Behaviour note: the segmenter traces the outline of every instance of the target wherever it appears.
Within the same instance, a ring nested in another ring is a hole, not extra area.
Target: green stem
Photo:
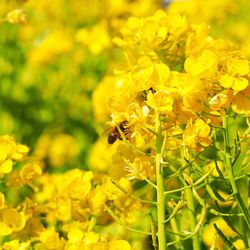
[[[164,220],[165,220],[165,205],[164,184],[164,179],[163,168],[161,164],[162,156],[162,147],[163,141],[161,127],[160,119],[160,115],[157,116],[156,125],[156,129],[157,133],[156,140],[156,150],[157,152],[155,160],[156,160],[156,171],[157,191],[157,206],[158,236],[158,240],[159,250],[166,250],[166,236]]]
[[[193,232],[194,232],[197,223],[195,213],[196,215],[195,209],[194,200],[191,188],[189,188],[184,191],[185,192],[185,196],[187,201],[187,206],[189,210],[189,217],[190,231]],[[200,250],[199,236],[200,235],[196,234],[192,237],[192,242],[193,248],[191,249],[196,250]]]
[[[224,161],[228,172],[228,176],[233,192],[234,195],[239,205],[240,209],[243,214],[248,227],[250,230],[250,216],[248,211],[246,207],[238,190],[238,187],[237,187],[234,175],[233,167],[231,159],[232,155],[231,154],[230,139],[229,134],[228,117],[226,114],[223,119],[224,137],[225,148],[224,157]]]

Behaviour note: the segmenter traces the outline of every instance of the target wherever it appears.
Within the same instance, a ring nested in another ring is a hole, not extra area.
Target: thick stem
[[[250,216],[248,211],[246,207],[238,190],[234,175],[233,166],[231,159],[232,155],[231,154],[230,139],[229,134],[228,117],[226,114],[223,119],[224,136],[224,140],[225,146],[224,145],[225,150],[224,155],[224,162],[226,166],[228,173],[229,180],[233,191],[233,193],[239,205],[240,209],[243,214],[248,227],[250,230]]]
[[[185,195],[187,202],[187,206],[189,210],[189,217],[190,231],[193,232],[194,232],[197,224],[195,209],[194,200],[191,188],[187,188],[185,191]],[[195,234],[192,238],[192,242],[193,248],[191,249],[196,250],[200,250],[199,234]]]
[[[158,116],[156,122],[156,129],[157,133],[156,138],[156,148],[157,152],[155,160],[156,160],[156,171],[157,191],[157,206],[158,236],[158,240],[159,250],[166,250],[166,234],[164,220],[165,222],[165,209],[164,180],[163,168],[161,164],[162,154],[162,143],[163,143],[161,127],[160,118],[160,116]]]

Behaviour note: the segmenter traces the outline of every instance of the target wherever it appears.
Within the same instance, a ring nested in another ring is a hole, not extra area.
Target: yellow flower
[[[1,191],[0,194],[0,209],[4,208],[5,204],[5,197],[3,193]]]
[[[3,135],[5,136],[0,136],[0,176],[6,174],[10,173],[13,169],[14,161],[22,161],[29,151],[29,148],[26,146],[15,142],[14,138],[7,135]]]
[[[228,90],[224,90],[217,94],[213,97],[211,99],[209,102],[209,107],[213,110],[222,110],[227,108],[231,104],[233,97],[233,91],[230,89],[226,89]]]
[[[105,206],[106,198],[106,197],[100,186],[97,187],[89,193],[88,202],[89,203],[89,207],[91,210],[92,214],[96,215],[94,216],[99,216],[103,214]]]
[[[85,249],[85,245],[83,241],[84,233],[78,228],[74,228],[69,231],[67,237],[68,235],[68,240],[64,248],[66,250],[72,250]]]
[[[228,58],[226,61],[227,70],[231,75],[244,76],[248,74],[249,72],[249,64],[248,60],[240,58]]]
[[[15,239],[17,240],[14,240],[7,242],[4,243],[2,249],[5,250],[28,250],[30,247],[30,241],[20,243],[19,240]]]
[[[153,94],[151,91],[148,92],[147,97],[147,104],[157,112],[162,114],[166,114],[172,111],[173,107],[173,98],[170,92],[166,90],[159,90]]]
[[[26,16],[23,10],[21,9],[16,9],[8,13],[6,17],[8,22],[16,24],[25,23],[26,21]]]
[[[145,56],[138,59],[138,68],[136,67],[133,72],[132,77],[135,83],[139,85],[141,91],[146,90],[150,90],[148,89],[153,88],[155,90],[159,90],[165,87],[170,76],[170,70],[168,66],[162,63],[155,63],[155,64],[151,61],[149,57]]]
[[[183,137],[184,145],[191,148],[198,150],[202,150],[201,149],[199,145],[206,147],[210,145],[212,142],[211,138],[210,137],[210,129],[209,125],[202,120],[203,119],[197,118],[194,123],[190,120],[184,132]]]
[[[71,51],[72,47],[72,43],[70,35],[64,30],[57,30],[53,32],[52,32],[42,39],[39,42],[29,53],[28,57],[28,61],[31,65],[38,66],[52,62],[55,58],[68,52]]]
[[[72,213],[71,202],[70,198],[66,197],[59,197],[56,203],[57,207],[56,208],[56,215],[58,219],[58,220],[63,221],[67,221],[71,219],[72,217]]]
[[[70,242],[78,242],[82,240],[84,235],[82,231],[79,229],[73,229],[71,230],[70,230],[67,236],[68,236],[69,243]]]
[[[38,140],[36,149],[34,153],[35,157],[40,160],[44,160],[48,159],[49,163],[52,167],[61,167],[65,164],[69,163],[73,159],[75,158],[79,151],[79,149],[75,138],[72,136],[68,134],[58,134],[51,136],[53,135],[44,134]]]
[[[1,223],[0,230],[0,235],[9,235],[13,232],[17,232],[23,229],[25,225],[26,221],[25,215],[24,212],[19,212],[14,208],[3,208],[0,212],[0,225]]]
[[[96,233],[92,231],[90,232],[85,233],[84,238],[83,240],[85,244],[90,244],[98,242],[100,237],[99,234]]]
[[[218,79],[221,85],[225,88],[232,88],[236,93],[239,91],[243,90],[248,86],[249,82],[247,78],[246,77],[249,72],[249,64],[247,60],[239,58],[240,57],[233,57],[233,58],[229,56],[226,60],[225,64],[223,65],[225,73],[222,74]]]
[[[39,239],[42,244],[40,244],[41,249],[45,249],[52,250],[56,249],[61,250],[63,249],[63,242],[60,240],[59,235],[54,229],[50,228],[49,228],[40,233]]]
[[[27,184],[33,187],[33,180],[36,179],[42,175],[42,170],[40,166],[36,163],[35,162],[33,163],[29,163],[24,165],[20,171],[20,178],[23,184]]]
[[[78,170],[80,169],[76,169],[68,172],[67,173],[64,178],[64,184],[63,182],[61,183],[64,191],[65,190],[66,190],[71,198],[76,199],[82,200],[86,199],[91,189],[91,182],[93,178],[93,173],[90,171],[85,172]]]
[[[123,240],[114,240],[110,242],[109,243],[109,250],[131,250],[131,246],[130,245],[127,241]]]
[[[2,163],[1,162],[0,169],[0,173],[3,174],[7,174],[11,172],[12,170],[13,165],[13,161],[9,159],[7,160]]]
[[[229,74],[225,74],[219,77],[219,83],[220,83],[222,87],[227,88],[225,89],[231,88],[237,92],[243,90],[247,87],[249,83],[247,79],[243,77],[236,77]]]
[[[250,85],[248,85],[248,87],[244,89],[245,90],[239,92],[233,97],[232,104],[232,108],[236,113],[248,116],[250,115],[250,102],[249,98],[250,94]]]
[[[89,29],[85,28],[78,30],[75,36],[76,41],[83,44],[88,47],[92,54],[98,54],[100,53],[111,46],[111,40],[109,36],[107,23],[103,22],[94,26]]]
[[[109,97],[111,94],[113,89],[114,92],[115,90],[116,82],[116,78],[113,76],[106,76],[98,85],[95,89],[93,93],[92,100],[94,110],[94,114],[96,119],[98,122],[103,122],[110,118],[111,112],[110,101]]]
[[[216,74],[217,70],[217,63],[218,61],[216,55],[213,51],[207,49],[203,51],[202,54],[197,57],[191,56],[186,59],[185,64],[185,68],[186,72],[191,73],[192,76],[196,76],[201,78],[210,77],[214,76]]]
[[[135,159],[131,167],[130,165],[126,166],[126,170],[127,169],[129,173],[127,176],[131,179],[136,178],[140,180],[142,180],[146,178],[153,180],[155,176],[155,163],[152,157],[144,156],[141,157],[135,158]]]

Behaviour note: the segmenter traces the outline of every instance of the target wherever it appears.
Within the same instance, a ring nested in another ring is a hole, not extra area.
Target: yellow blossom
[[[0,209],[2,209],[5,205],[5,197],[3,193],[1,191],[0,194]]]
[[[154,109],[156,110],[154,111],[164,114],[166,114],[172,111],[173,107],[173,98],[170,92],[166,90],[159,90],[153,94],[152,92],[148,92],[147,99],[147,104]]]
[[[192,56],[187,58],[185,62],[185,70],[190,73],[191,73],[191,75],[200,77],[201,78],[214,76],[217,70],[217,60],[216,55],[213,51],[209,50],[204,50],[201,55],[196,58]]]
[[[42,39],[39,42],[29,53],[28,58],[29,63],[35,66],[37,66],[49,63],[55,59],[57,57],[68,52],[72,49],[72,44],[70,36],[68,35],[66,31],[62,30],[57,30],[55,31],[50,33]]]
[[[236,58],[228,58],[226,62],[226,66],[228,71],[230,74],[240,76],[244,76],[248,74],[249,72],[249,63],[246,59]]]
[[[61,167],[65,164],[70,162],[78,153],[79,151],[77,143],[74,137],[68,134],[58,134],[51,136],[53,135],[43,134],[39,139],[37,143],[37,146],[35,151],[34,154],[37,159],[43,160],[48,159],[49,163],[52,167]]]
[[[77,42],[83,43],[86,47],[87,45],[92,54],[98,54],[104,50],[105,49],[109,48],[111,44],[110,38],[108,32],[108,27],[106,23],[101,23],[94,26],[89,29],[85,28],[78,30],[75,37]]]
[[[14,161],[20,161],[24,159],[24,158],[27,154],[29,150],[27,146],[21,144],[17,144],[12,136],[4,135],[0,137],[0,175],[8,174],[12,171],[14,163]]]
[[[249,98],[250,94],[250,85],[248,85],[248,87],[244,89],[245,90],[239,92],[233,97],[232,104],[232,108],[236,113],[248,116],[250,115],[250,102]]]
[[[63,242],[60,241],[59,234],[52,229],[47,229],[41,233],[39,237],[39,241],[40,240],[42,244],[40,245],[42,249],[43,248],[50,250],[56,249],[61,250],[63,249]]]
[[[84,238],[83,240],[85,244],[90,244],[98,242],[100,237],[98,234],[92,231],[93,232],[89,232],[85,233]]]
[[[108,97],[110,94],[110,90],[115,88],[116,84],[116,78],[112,76],[106,76],[99,84],[95,89],[94,94],[93,92],[92,100],[94,111],[95,118],[100,122],[106,121],[109,117],[111,113],[110,102],[110,101]]]
[[[1,229],[0,234],[3,235],[8,235],[12,233],[12,232],[16,232],[21,230],[24,228],[26,221],[25,215],[23,212],[19,212],[14,208],[6,208],[8,207],[4,208],[0,211],[0,217]]]
[[[79,229],[74,229],[70,231],[69,230],[68,236],[69,242],[78,242],[82,240],[84,235],[82,231]]]
[[[66,180],[68,181],[65,183],[60,183],[64,185],[64,187],[65,188],[67,188],[67,191],[70,196],[71,197],[77,199],[82,200],[86,198],[91,189],[91,181],[93,177],[93,173],[90,171],[83,173],[79,170],[75,169],[70,172],[68,172],[67,176],[64,177],[68,179]],[[66,187],[65,185],[67,183],[67,185]]]
[[[30,248],[30,241],[24,242],[19,242],[19,240],[11,240],[13,241],[6,242],[3,244],[3,248],[1,249],[6,250],[25,250]]]
[[[26,16],[23,10],[21,9],[16,9],[12,11],[7,14],[7,18],[6,16],[8,22],[16,24],[23,23],[27,22],[26,21]]]
[[[199,119],[196,119],[194,123],[190,120],[187,126],[185,132],[184,130],[183,138],[185,146],[192,148],[200,149],[199,144],[205,147],[209,146],[212,142],[211,138],[210,137],[210,129],[209,125],[205,123],[202,119],[198,118]]]
[[[0,165],[0,173],[7,174],[11,172],[12,170],[13,165],[13,161],[9,159],[5,161]]]
[[[219,76],[219,81],[222,87],[227,88],[225,89],[231,88],[237,92],[243,90],[247,87],[249,83],[247,79],[243,77],[236,77],[229,74],[225,74],[220,77]]]
[[[220,110],[225,109],[231,104],[233,97],[233,91],[230,89],[226,89],[228,90],[224,90],[217,94],[214,97],[213,96],[209,102],[209,105],[212,110]]]
[[[25,184],[27,184],[32,186],[32,181],[42,175],[42,170],[40,166],[36,163],[27,163],[29,164],[24,165],[20,171],[20,175],[21,181]]]
[[[99,185],[97,188],[89,193],[88,201],[89,203],[89,207],[91,210],[92,214],[97,215],[95,216],[99,215],[100,216],[104,211],[106,199],[106,197],[103,191]]]
[[[111,241],[109,244],[109,250],[131,250],[131,246],[130,245],[127,241],[121,240],[113,240],[115,241]]]
[[[71,205],[71,201],[70,198],[64,197],[60,197],[57,201],[57,205],[56,214],[57,218],[61,221],[67,221],[71,219],[72,217]]]
[[[147,178],[152,180],[155,176],[155,167],[154,160],[150,157],[145,156],[136,158],[135,159],[133,163],[132,166],[129,165],[126,167],[129,173],[128,176],[130,178],[136,178],[140,180],[141,179]]]

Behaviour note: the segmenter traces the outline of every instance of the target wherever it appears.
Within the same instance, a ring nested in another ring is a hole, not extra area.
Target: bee
[[[121,122],[109,132],[107,141],[108,141],[109,144],[114,144],[117,139],[122,140],[123,140],[121,135],[119,131],[120,128],[120,132],[121,130],[125,136],[127,136],[129,131],[128,122],[125,120]],[[118,128],[119,126],[119,129]]]

